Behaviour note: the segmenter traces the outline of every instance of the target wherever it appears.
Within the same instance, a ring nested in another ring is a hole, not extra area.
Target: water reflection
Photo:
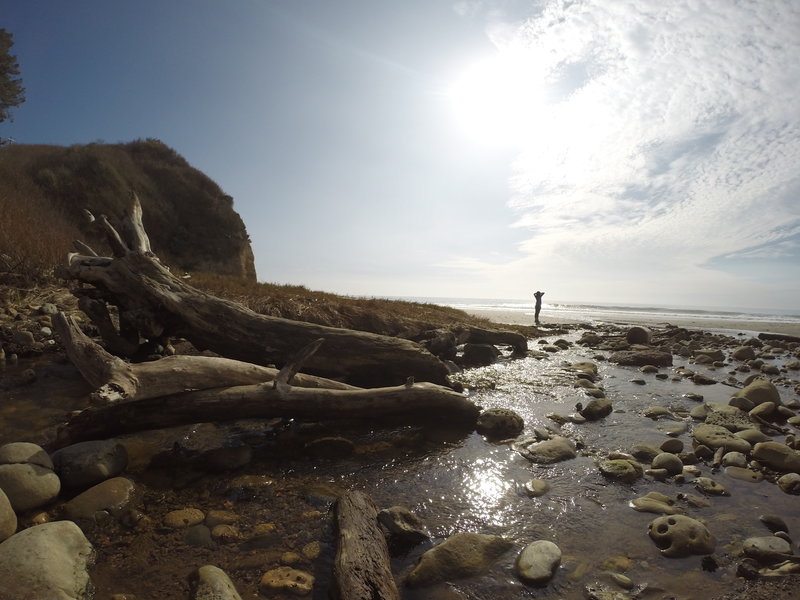
[[[509,510],[503,510],[504,498],[507,493],[514,488],[513,482],[509,481],[503,472],[503,464],[506,460],[499,460],[495,455],[490,457],[477,459],[464,482],[465,495],[469,510],[473,517],[491,525],[502,526],[507,524],[511,516]]]

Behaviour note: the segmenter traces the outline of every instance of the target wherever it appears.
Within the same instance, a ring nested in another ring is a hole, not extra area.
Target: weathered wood
[[[301,322],[258,314],[236,303],[218,298],[192,287],[182,279],[175,277],[150,251],[141,222],[141,209],[135,196],[132,209],[119,233],[106,220],[102,220],[115,255],[113,259],[73,253],[69,255],[68,275],[76,280],[95,286],[95,290],[77,290],[77,294],[98,297],[119,308],[120,318],[133,323],[143,339],[156,340],[165,335],[182,336],[199,349],[209,349],[220,355],[250,363],[282,365],[299,350],[318,338],[325,338],[325,346],[306,363],[305,372],[329,378],[343,378],[351,384],[363,386],[398,385],[411,375],[418,381],[426,381],[446,385],[448,368],[441,361],[415,343],[398,338]]]
[[[54,446],[61,447],[82,441],[107,438],[122,434],[192,423],[226,421],[239,419],[284,417],[307,421],[324,421],[345,420],[349,422],[362,421],[372,424],[387,422],[410,424],[439,423],[473,429],[480,409],[466,397],[447,387],[425,382],[391,387],[367,389],[317,389],[292,386],[276,386],[272,383],[193,391],[166,396],[89,407],[71,418],[59,432]]]
[[[371,499],[365,493],[358,491],[348,491],[339,497],[336,503],[336,515],[338,530],[338,544],[334,567],[334,597],[340,600],[400,600],[399,591],[392,575],[387,544],[377,521],[377,509]]]
[[[155,398],[189,391],[266,383],[275,380],[280,372],[276,369],[219,357],[195,356],[169,356],[156,361],[140,363],[129,363],[109,353],[95,343],[82,332],[73,319],[58,312],[53,319],[53,326],[63,345],[68,356],[87,382],[95,388],[91,399],[99,404]],[[295,368],[286,373],[288,383],[300,387],[338,389],[358,389],[340,382],[297,373]]]

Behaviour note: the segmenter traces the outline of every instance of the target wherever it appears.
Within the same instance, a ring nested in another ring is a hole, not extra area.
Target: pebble
[[[550,487],[547,481],[540,479],[531,479],[525,483],[524,487],[527,494],[532,497],[539,497],[545,494],[549,491]]]
[[[260,581],[259,586],[261,593],[268,596],[275,593],[289,593],[296,596],[302,596],[309,595],[313,589],[315,578],[309,573],[286,566],[282,566],[268,571],[264,573]]]
[[[534,585],[544,585],[552,578],[561,561],[562,553],[559,547],[553,542],[546,540],[538,540],[527,545],[518,556],[515,565],[515,569],[518,577],[527,583]]]
[[[648,512],[658,514],[664,514],[668,515],[681,513],[684,511],[680,507],[674,506],[674,502],[668,497],[662,494],[655,492],[650,492],[644,496],[631,501],[631,507],[640,512]]]
[[[184,528],[200,524],[205,520],[205,513],[199,509],[193,508],[185,508],[183,509],[175,510],[168,513],[164,516],[163,520],[164,526],[174,529]]]
[[[567,438],[560,436],[553,436],[552,438],[544,441],[527,444],[517,444],[514,446],[520,454],[529,460],[536,463],[548,464],[562,461],[574,458],[577,456],[574,443]]]
[[[640,464],[634,460],[618,459],[612,459],[608,460],[601,460],[598,466],[602,475],[610,479],[626,483],[631,483],[643,476],[644,472]]]
[[[214,548],[216,545],[212,536],[211,531],[206,525],[194,525],[188,527],[184,530],[183,537],[184,543],[190,546],[206,548]]]

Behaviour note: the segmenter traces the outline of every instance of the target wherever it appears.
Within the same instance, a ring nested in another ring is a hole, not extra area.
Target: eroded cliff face
[[[43,213],[35,219],[49,223],[60,222],[64,231],[75,232],[99,252],[104,249],[102,237],[85,226],[84,208],[98,216],[104,213],[113,224],[127,210],[131,191],[136,193],[142,205],[144,226],[149,236],[153,250],[165,264],[176,270],[224,274],[256,280],[253,252],[244,222],[234,209],[233,198],[225,194],[213,180],[192,166],[179,154],[158,140],[150,139],[120,144],[91,144],[66,147],[16,144],[0,149],[0,192],[7,201],[25,204]]]

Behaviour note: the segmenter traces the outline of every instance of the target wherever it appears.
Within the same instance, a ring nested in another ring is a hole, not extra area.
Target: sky
[[[218,183],[231,197],[251,236],[259,280],[355,296],[530,298],[535,290],[546,291],[545,303],[558,301],[800,310],[800,4],[795,0],[385,0],[73,0],[0,0],[0,26],[12,33],[27,99],[0,128],[0,135],[24,143],[62,144],[159,138]]]

